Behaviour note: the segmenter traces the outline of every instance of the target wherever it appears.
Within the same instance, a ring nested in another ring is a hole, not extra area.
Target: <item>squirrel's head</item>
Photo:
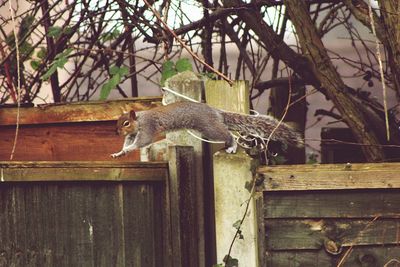
[[[122,114],[119,118],[117,122],[117,134],[123,136],[125,136],[129,134],[136,134],[138,130],[137,124],[137,120],[136,114],[134,110],[132,110],[127,113]]]

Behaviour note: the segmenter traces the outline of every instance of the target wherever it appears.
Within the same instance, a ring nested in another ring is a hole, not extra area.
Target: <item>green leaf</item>
[[[160,81],[162,86],[164,86],[166,80],[171,77],[177,74],[177,71],[173,69],[169,69],[171,70],[163,71],[161,77],[161,81]]]
[[[117,73],[108,80],[102,87],[100,93],[100,100],[106,100],[111,92],[121,81],[121,76]]]
[[[55,56],[55,59],[66,58],[73,50],[72,48],[68,48],[66,49],[60,53]]]
[[[162,72],[166,71],[175,70],[175,66],[173,62],[170,60],[166,61],[165,61],[162,66]]]
[[[121,76],[122,77],[123,77],[129,74],[129,68],[125,66],[122,66],[121,68],[120,66],[119,73]]]
[[[246,181],[245,184],[245,188],[250,194],[251,192],[253,183],[249,181]]]
[[[127,75],[128,73],[129,75],[129,68],[125,66],[120,67],[113,65],[115,66],[110,67],[110,74],[113,75],[119,74],[122,77]]]
[[[111,75],[115,75],[115,74],[119,73],[119,67],[114,65],[110,67],[109,71]]]
[[[39,51],[37,53],[37,57],[40,59],[45,59],[47,55],[47,49],[43,47],[41,47]]]
[[[224,266],[229,267],[238,267],[239,263],[238,259],[233,258],[230,256],[226,255],[223,260],[224,261],[226,265]]]
[[[59,68],[63,68],[64,66],[68,61],[69,60],[65,57],[61,57],[63,58],[60,58],[53,63]]]
[[[41,62],[39,61],[35,60],[31,60],[30,64],[33,70],[38,70],[39,66],[40,68]]]
[[[73,28],[71,27],[67,27],[62,31],[66,34],[69,35],[73,33]]]
[[[32,45],[28,42],[26,41],[19,45],[21,46],[19,47],[21,56],[27,59],[31,59],[30,58],[34,50]]]
[[[215,264],[211,267],[224,267],[223,264]]]
[[[178,60],[177,60],[175,65],[176,69],[178,72],[191,71],[193,70],[191,62],[186,58],[182,58]]]
[[[42,76],[41,77],[42,80],[48,80],[53,73],[55,73],[56,69],[57,71],[57,66],[56,64],[52,64],[45,74]]]
[[[236,229],[239,229],[241,225],[241,220],[237,220],[232,226]]]
[[[47,36],[57,38],[61,35],[62,31],[62,28],[58,26],[53,26],[49,27]]]
[[[107,32],[102,34],[100,38],[103,42],[109,41],[117,38],[121,33],[118,29],[115,29],[111,32]]]

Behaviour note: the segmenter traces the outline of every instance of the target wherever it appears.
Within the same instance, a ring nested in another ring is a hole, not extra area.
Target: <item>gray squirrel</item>
[[[235,153],[237,149],[237,144],[230,131],[238,132],[247,135],[258,136],[265,139],[269,138],[273,130],[274,132],[270,140],[279,141],[285,144],[301,147],[303,143],[301,135],[286,124],[281,123],[277,129],[279,122],[274,117],[264,115],[254,116],[223,111],[218,109],[213,108],[203,103],[187,102],[178,102],[158,107],[137,113],[133,110],[120,116],[117,123],[117,133],[125,138],[122,150],[110,156],[114,158],[123,156],[136,149],[144,147],[152,143],[155,137],[159,134],[165,132],[183,129],[192,129],[197,131],[210,140],[217,141],[221,141],[225,143],[227,153]]]

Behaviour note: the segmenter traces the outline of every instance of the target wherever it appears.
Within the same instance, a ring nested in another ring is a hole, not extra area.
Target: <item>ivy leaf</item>
[[[191,62],[186,58],[182,58],[178,60],[177,60],[175,65],[177,72],[191,71],[193,70]]]
[[[224,267],[223,264],[215,264],[211,267]]]
[[[62,31],[62,28],[58,26],[50,26],[48,30],[48,34],[46,34],[50,37],[57,38],[61,35]]]

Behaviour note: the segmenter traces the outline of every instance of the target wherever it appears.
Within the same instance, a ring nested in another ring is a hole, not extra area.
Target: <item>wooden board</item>
[[[122,114],[123,110],[126,111],[133,109],[137,111],[147,110],[158,105],[160,105],[161,97],[139,97],[141,98],[136,98],[107,101],[101,101],[79,102],[56,104],[42,105],[38,107],[24,107],[20,109],[20,119],[19,123],[22,125],[29,124],[38,124],[57,123],[76,122],[99,121],[104,121],[115,120]],[[4,126],[16,124],[17,110],[16,108],[0,108],[0,125]]]
[[[22,125],[20,128],[14,159],[18,161],[67,161],[71,160],[82,161],[88,160],[117,161],[139,161],[139,151],[135,151],[119,159],[111,159],[110,154],[120,151],[124,141],[123,137],[116,135],[116,121],[105,121],[103,122],[85,122],[60,124]],[[0,126],[0,160],[9,160],[12,149],[15,133],[15,126]]]
[[[400,220],[384,219],[371,220],[343,219],[302,219],[277,219],[268,221],[266,233],[267,237],[267,246],[268,250],[298,250],[325,249],[324,245],[326,241],[330,240],[335,242],[337,246],[348,247],[352,245],[357,246],[384,245],[400,245],[400,240],[398,234],[400,231]]]
[[[322,251],[303,251],[299,252],[293,251],[288,251],[270,252],[267,256],[267,267],[337,267],[343,255],[333,256],[321,250]],[[400,250],[400,246],[392,246],[386,247],[378,246],[380,247],[360,248],[355,248],[349,256],[344,259],[342,267],[396,267],[400,266],[396,261],[389,263],[392,259],[399,260]]]
[[[307,165],[275,166],[263,166],[258,169],[258,173],[264,175],[265,178],[263,191],[283,191],[288,190],[292,191],[307,190],[322,190],[345,189],[369,189],[400,188],[400,180],[398,175],[400,172],[400,163],[384,163],[380,164],[339,164]]]
[[[3,183],[0,189],[0,266],[14,266],[18,267],[33,266],[133,266],[164,266],[163,238],[161,234],[163,225],[162,212],[159,212],[162,207],[162,190],[158,185],[133,182],[85,182],[66,182],[62,183],[29,183],[29,185],[20,183]]]
[[[373,218],[380,216],[391,218],[400,218],[400,190],[396,189],[388,190],[358,190],[324,191],[294,192],[268,192],[264,193],[264,213],[265,218],[356,218]]]
[[[0,162],[0,182],[7,182],[42,181],[87,181],[91,180],[102,181],[166,181],[168,174],[167,163],[158,163],[154,162],[140,163],[125,163],[91,162],[22,162],[18,163]]]

